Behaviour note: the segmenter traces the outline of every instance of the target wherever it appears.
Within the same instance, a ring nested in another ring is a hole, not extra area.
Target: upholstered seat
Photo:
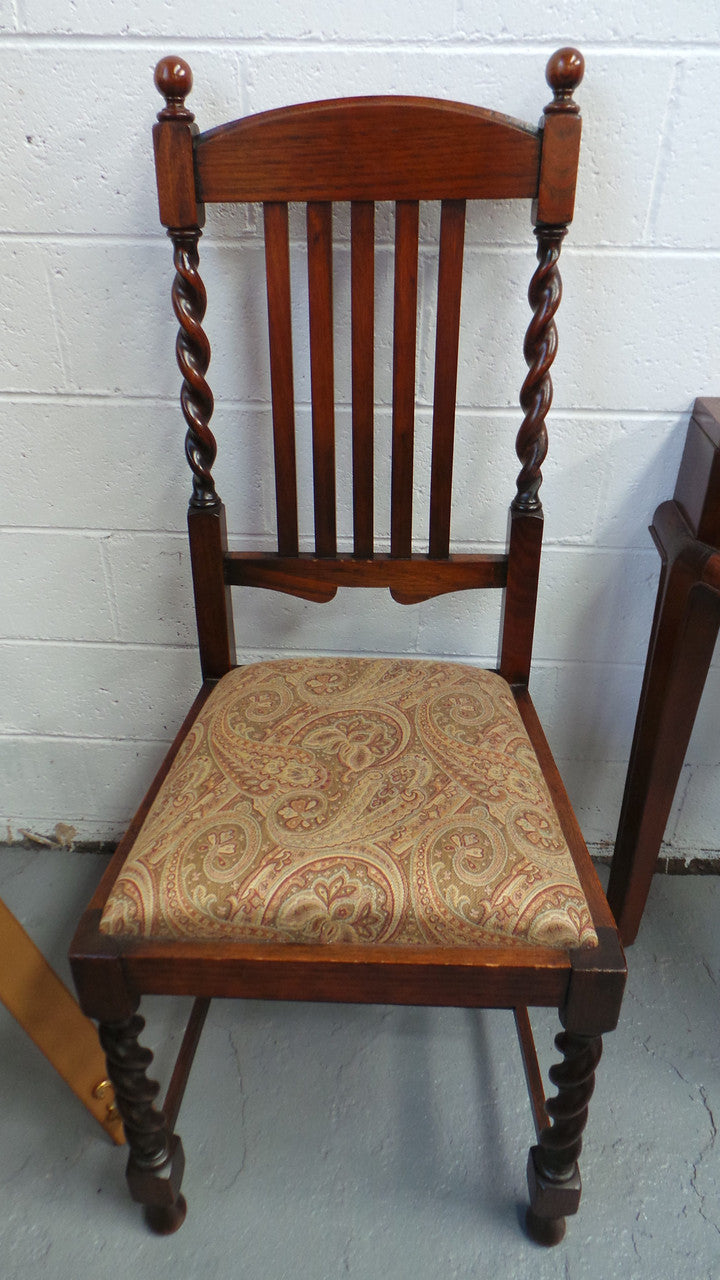
[[[100,929],[105,932],[147,936],[315,943],[320,942],[469,945],[507,937],[564,948],[598,943],[588,907],[537,759],[506,681],[497,674],[463,665],[427,661],[341,658],[313,658],[262,663],[230,672],[219,683],[199,715],[165,781],[106,905]]]

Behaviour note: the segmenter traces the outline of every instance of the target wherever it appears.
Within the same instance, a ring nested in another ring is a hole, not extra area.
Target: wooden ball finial
[[[158,119],[175,119],[194,120],[194,115],[185,105],[185,98],[192,91],[193,79],[191,69],[185,61],[178,57],[169,56],[162,59],[156,66],[154,76],[155,86],[166,101],[166,105],[158,115]]]
[[[549,60],[546,69],[546,79],[554,94],[554,102],[546,109],[578,112],[578,107],[572,100],[572,94],[582,81],[586,64],[581,53],[573,47],[563,47],[555,52]]]

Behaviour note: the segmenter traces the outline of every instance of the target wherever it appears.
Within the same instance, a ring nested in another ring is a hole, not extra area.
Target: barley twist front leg
[[[558,1243],[565,1235],[565,1217],[578,1211],[581,1192],[581,1181],[577,1162],[582,1148],[582,1137],[588,1117],[588,1105],[594,1089],[595,1071],[602,1052],[602,1038],[565,1031],[556,1036],[555,1044],[565,1060],[552,1067],[549,1073],[551,1082],[557,1087],[557,1095],[546,1102],[546,1109],[552,1123],[540,1132],[537,1145],[530,1149],[528,1164],[528,1179],[530,1203],[526,1219],[527,1232],[538,1244],[551,1245]]]
[[[121,1022],[101,1024],[99,1030],[101,1043],[106,1055],[109,1077],[113,1084],[130,1152],[126,1174],[131,1197],[145,1206],[145,1218],[151,1229],[158,1234],[170,1234],[181,1226],[186,1214],[186,1204],[180,1190],[184,1166],[184,1154],[179,1138],[169,1133],[163,1112],[154,1106],[160,1086],[146,1074],[153,1058],[151,1051],[139,1044],[138,1038],[145,1025],[144,1018],[134,1014]]]

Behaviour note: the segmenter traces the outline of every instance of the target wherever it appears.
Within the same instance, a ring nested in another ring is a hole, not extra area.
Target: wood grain
[[[332,599],[338,587],[387,587],[394,593],[403,593],[424,599],[454,591],[475,588],[502,588],[507,582],[507,558],[499,554],[455,554],[442,561],[434,561],[421,554],[403,558],[377,553],[370,559],[343,556],[325,558],[302,552],[298,557],[280,557],[273,553],[229,552],[225,558],[225,579],[230,584],[263,587],[320,601]]]
[[[196,617],[202,674],[205,680],[218,679],[235,665],[235,643],[231,592],[225,580],[223,558],[227,551],[227,535],[225,510],[222,504],[207,508],[188,507],[188,528]]]
[[[315,547],[317,556],[333,556],[336,550],[336,516],[333,333],[332,246],[332,206],[328,201],[309,203],[307,207],[307,232],[313,449]]]
[[[456,396],[466,201],[443,201],[441,215],[438,280],[430,506],[429,551],[431,556],[446,557],[449,553]]]
[[[264,204],[264,224],[274,447],[278,551],[284,555],[296,554],[298,549],[298,530],[292,335],[288,217],[288,204],[275,202]]]
[[[210,202],[282,200],[380,200],[533,197],[537,195],[541,138],[538,130],[509,117],[469,105],[424,98],[393,96],[342,99],[283,108],[232,122],[200,135],[195,146],[198,199]]]

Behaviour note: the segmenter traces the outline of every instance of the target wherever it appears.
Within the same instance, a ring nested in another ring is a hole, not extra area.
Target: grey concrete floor
[[[690,1280],[720,1277],[720,1152],[714,1115],[720,1116],[720,1035],[717,1024],[720,971],[720,880],[712,877],[657,877],[639,941],[630,952],[630,983],[619,1030],[607,1038],[583,1152],[584,1201],[561,1246],[545,1252],[525,1239],[521,1229],[526,1154],[532,1127],[511,1014],[454,1010],[214,1002],[178,1123],[188,1160],[184,1184],[190,1211],[181,1232],[166,1239],[150,1236],[124,1188],[125,1153],[113,1147],[6,1012],[0,1007],[0,1270],[3,1280],[103,1280],[126,1274],[136,1280],[284,1280],[288,1277],[317,1280],[454,1280],[467,1277]],[[76,919],[106,864],[97,854],[0,850],[0,894],[68,982],[65,953]],[[156,999],[146,1000],[147,1041],[156,1051],[156,1076],[166,1082],[189,1004]],[[543,1011],[532,1017],[545,1066],[554,1059],[555,1016]]]

